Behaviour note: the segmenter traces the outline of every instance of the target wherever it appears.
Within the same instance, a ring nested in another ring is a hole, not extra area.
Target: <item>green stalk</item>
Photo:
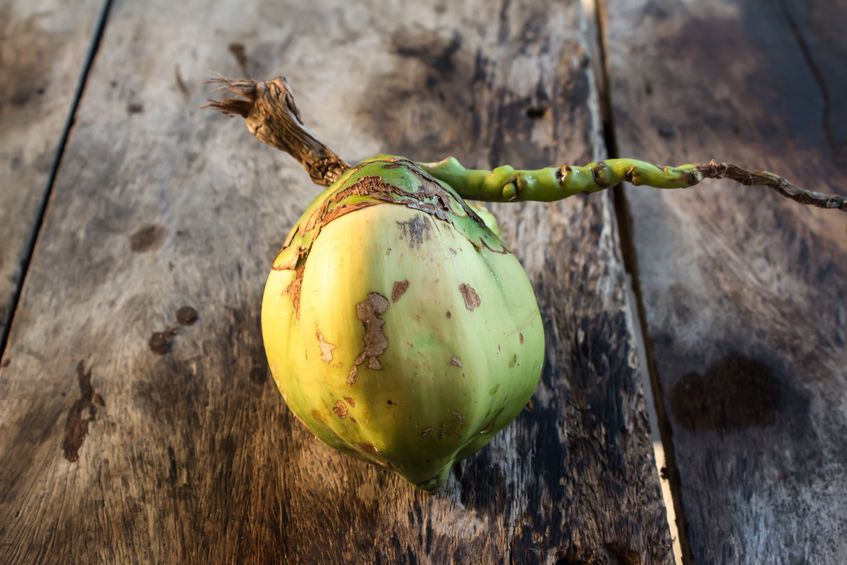
[[[434,177],[452,186],[463,198],[494,202],[531,201],[556,201],[576,194],[597,192],[625,181],[637,186],[642,185],[662,189],[687,188],[698,184],[705,178],[718,179],[727,178],[745,185],[766,186],[797,202],[823,208],[838,209],[847,212],[847,198],[836,195],[827,195],[803,189],[768,171],[748,171],[732,164],[720,163],[713,160],[706,164],[687,164],[674,167],[666,166],[662,168],[647,162],[629,158],[609,159],[580,166],[569,165],[531,170],[517,170],[507,165],[490,170],[465,168],[456,158],[449,157],[439,162],[418,164],[421,168]]]

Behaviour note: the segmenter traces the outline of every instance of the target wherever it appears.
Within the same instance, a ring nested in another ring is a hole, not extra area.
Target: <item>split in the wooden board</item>
[[[519,263],[502,242],[494,216],[469,206],[464,199],[498,202],[559,200],[577,194],[598,192],[623,182],[666,189],[691,187],[708,178],[728,178],[746,185],[763,184],[800,203],[847,211],[847,199],[805,191],[774,174],[715,162],[661,168],[637,159],[610,159],[581,166],[569,165],[522,171],[506,165],[489,170],[467,169],[451,156],[437,163],[418,163],[400,156],[378,155],[350,166],[306,129],[285,78],[262,82],[221,78],[212,80],[234,96],[208,102],[207,106],[244,117],[250,131],[265,143],[290,153],[303,165],[315,183],[329,187],[306,211],[291,231],[273,264],[265,289],[262,308],[262,330],[272,375],[292,412],[323,442],[350,455],[395,471],[417,487],[431,492],[443,486],[456,462],[480,450],[528,405],[541,376],[546,338],[533,286]]]
[[[669,195],[628,187],[618,200],[622,243],[629,247],[631,272],[638,285],[644,339],[648,347],[662,439],[670,475],[668,507],[675,508],[684,563],[750,563],[803,561],[809,563],[846,563],[840,530],[847,521],[847,496],[831,496],[847,490],[847,460],[844,441],[847,413],[842,409],[847,383],[847,225],[844,214],[805,210],[759,189],[712,183],[693,194]],[[707,155],[770,169],[806,188],[847,195],[845,119],[847,80],[842,30],[847,26],[847,2],[695,1],[603,0],[609,112],[604,116],[614,137],[616,155],[649,155],[650,159]]]

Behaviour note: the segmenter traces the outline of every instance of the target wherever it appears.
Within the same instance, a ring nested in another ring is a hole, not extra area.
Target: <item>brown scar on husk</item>
[[[443,188],[436,184],[423,186],[416,192],[409,192],[397,186],[386,183],[380,176],[366,176],[360,178],[352,185],[334,194],[323,203],[303,228],[323,227],[331,221],[341,216],[359,209],[383,203],[399,204],[428,215],[418,217],[428,219],[432,217],[449,222],[451,213],[450,196]],[[368,196],[374,200],[351,203],[342,202],[351,196]],[[427,230],[432,227],[420,220],[420,225],[415,225],[414,229]]]
[[[461,283],[459,288],[464,300],[466,308],[471,311],[477,308],[481,303],[480,298],[475,289],[467,283]]]
[[[388,348],[388,341],[383,330],[384,322],[380,317],[386,312],[390,304],[387,298],[378,292],[370,292],[365,300],[356,305],[356,316],[363,324],[365,331],[363,338],[363,349],[357,357],[348,375],[347,384],[351,385],[355,383],[358,375],[358,367],[364,365],[367,369],[379,370],[383,368],[379,358]]]
[[[396,222],[400,229],[402,236],[408,239],[410,247],[414,249],[422,245],[424,241],[431,239],[431,224],[428,216],[418,214],[414,217],[406,221],[402,221]]]
[[[454,356],[449,360],[449,365],[456,367],[461,367],[463,366],[461,361],[458,357]]]
[[[321,353],[320,357],[326,364],[330,364],[333,359],[333,350],[337,348],[337,346],[327,341],[323,335],[320,330],[316,330],[316,336]]]
[[[293,304],[296,319],[299,319],[300,302],[303,276],[304,274],[305,264],[300,264],[295,270],[294,277],[284,292],[286,294],[290,296]]]
[[[521,333],[519,333],[519,341],[522,345],[524,343],[525,339],[523,334]]]
[[[379,449],[374,445],[370,443],[366,443],[362,442],[363,443],[356,443],[357,447],[363,451],[367,453],[375,454],[379,453]]]
[[[343,397],[343,398],[346,403],[351,407],[355,407],[355,401],[352,397],[346,396]]]
[[[304,263],[310,252],[310,246],[299,248],[295,259],[281,265],[277,263],[281,256],[293,243],[296,237],[302,237],[307,231],[314,231],[309,241],[315,241],[323,227],[335,219],[358,210],[383,203],[402,205],[410,209],[425,213],[428,221],[425,227],[430,228],[429,222],[434,218],[454,225],[453,211],[451,202],[462,208],[466,215],[484,227],[484,222],[462,199],[458,201],[435,180],[421,171],[412,162],[404,162],[422,181],[416,192],[410,192],[400,187],[388,183],[378,176],[365,176],[360,178],[352,185],[331,195],[306,220],[299,223],[297,229],[290,232],[274,262],[274,270],[289,270]],[[483,246],[496,253],[508,253],[508,249],[501,242],[493,247],[484,239],[479,242],[471,241],[472,245],[478,249]],[[344,200],[358,196],[368,196],[366,200],[350,202]]]
[[[400,281],[396,281],[393,286],[391,296],[391,300],[396,303],[399,299],[407,290],[410,284],[408,280],[404,280]]]
[[[348,411],[346,404],[342,400],[337,400],[332,408],[332,412],[341,419],[346,418]]]

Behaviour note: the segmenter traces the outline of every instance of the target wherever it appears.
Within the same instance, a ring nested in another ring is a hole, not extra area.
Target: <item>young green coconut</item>
[[[244,117],[250,131],[264,142],[289,153],[304,165],[314,183],[328,187],[308,208],[290,232],[272,266],[262,304],[262,332],[272,375],[288,407],[318,438],[336,449],[393,470],[421,489],[435,490],[447,479],[452,464],[482,448],[517,415],[531,397],[540,377],[544,355],[544,333],[533,289],[519,262],[502,243],[494,217],[487,210],[469,205],[465,199],[500,202],[558,200],[579,193],[597,192],[624,181],[659,188],[686,188],[706,178],[730,178],[743,184],[768,186],[797,202],[847,211],[847,199],[803,190],[769,171],[750,172],[730,164],[713,162],[661,168],[635,159],[613,159],[576,166],[521,170],[504,165],[491,170],[466,169],[452,156],[438,163],[417,163],[404,157],[377,155],[351,167],[307,131],[300,118],[291,90],[282,77],[266,82],[217,79],[234,97],[209,102],[209,106]]]

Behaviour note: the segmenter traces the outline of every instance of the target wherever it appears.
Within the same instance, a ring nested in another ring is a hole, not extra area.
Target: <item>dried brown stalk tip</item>
[[[262,142],[289,153],[302,164],[316,184],[327,186],[333,183],[349,166],[334,152],[311,134],[302,121],[293,94],[284,77],[278,77],[270,81],[236,80],[223,77],[210,78],[206,83],[219,85],[216,91],[223,91],[231,95],[218,99],[209,99],[203,107],[217,109],[225,113],[243,117],[249,130]]]
[[[697,170],[704,178],[719,179],[727,178],[747,186],[753,185],[770,187],[777,191],[784,196],[799,203],[829,209],[837,209],[847,212],[847,197],[836,195],[829,195],[807,190],[792,184],[786,179],[768,171],[757,170],[751,172],[729,163],[722,163],[712,160],[707,163],[699,166]]]
[[[250,80],[234,80],[223,77],[216,77],[206,81],[207,84],[218,84],[218,87],[212,91],[216,92],[224,90],[235,96],[233,97],[217,99],[209,99],[201,108],[212,108],[220,110],[228,114],[236,114],[246,119],[252,109],[257,97],[257,82]]]

